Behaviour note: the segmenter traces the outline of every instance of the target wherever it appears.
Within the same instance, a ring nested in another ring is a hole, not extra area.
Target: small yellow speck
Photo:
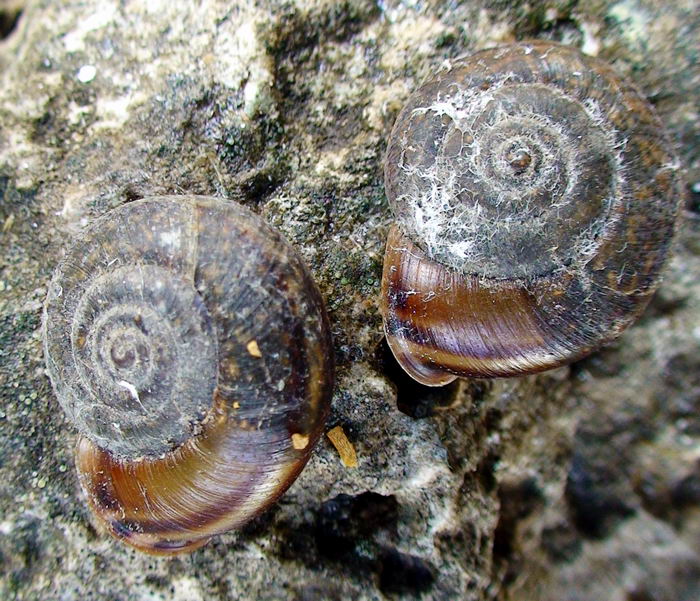
[[[350,442],[341,426],[336,426],[326,433],[327,436],[338,452],[342,463],[349,468],[354,468],[358,466],[358,461],[356,452],[351,442]]]
[[[222,360],[222,369],[229,377],[233,379],[238,377],[239,373],[238,366],[234,360],[230,358]]]
[[[7,232],[11,229],[15,219],[14,214],[11,213],[5,220],[3,224],[2,229],[3,232]]]
[[[238,409],[240,408],[240,403],[238,401],[234,401],[232,407],[237,410]]]
[[[302,450],[306,448],[309,442],[309,436],[303,434],[295,433],[291,435],[292,442],[292,446],[297,450]]]
[[[247,349],[250,355],[258,358],[262,357],[259,347],[256,341],[257,340],[251,340],[247,345]]]

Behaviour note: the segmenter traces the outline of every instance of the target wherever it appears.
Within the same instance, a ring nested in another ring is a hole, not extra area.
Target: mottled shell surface
[[[458,376],[511,376],[541,371],[580,358],[616,336],[640,314],[657,285],[677,223],[682,194],[677,159],[652,108],[633,86],[617,76],[610,66],[573,48],[537,40],[489,49],[451,63],[414,92],[396,120],[388,146],[385,165],[386,192],[396,218],[387,246],[382,291],[382,308],[388,342],[399,362],[414,378],[428,385],[443,385]]]
[[[113,535],[138,548],[152,553],[171,553],[198,547],[214,535],[240,525],[264,509],[283,493],[305,465],[326,421],[333,382],[332,342],[321,296],[298,254],[260,218],[236,203],[196,196],[152,197],[124,205],[93,222],[72,246],[54,275],[44,308],[44,341],[47,367],[58,400],[81,433],[76,459],[80,480],[94,514]]]

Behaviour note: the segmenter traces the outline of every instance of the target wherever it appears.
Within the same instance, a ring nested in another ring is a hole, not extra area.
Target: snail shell
[[[657,285],[676,226],[682,194],[677,160],[651,107],[631,85],[618,77],[609,66],[570,47],[537,41],[489,49],[453,63],[414,91],[396,120],[388,146],[385,165],[386,193],[396,217],[388,238],[382,285],[382,309],[387,340],[396,358],[410,375],[426,385],[443,385],[459,377],[513,376],[542,371],[582,357],[619,335],[642,311]]]
[[[323,427],[328,412],[333,380],[332,345],[321,296],[299,255],[260,218],[236,203],[194,196],[148,198],[119,207],[92,223],[67,253],[52,279],[44,311],[44,343],[48,372],[60,404],[81,433],[75,458],[80,482],[95,516],[114,536],[143,551],[166,554],[198,548],[212,536],[242,524],[266,508],[288,488],[305,465]]]

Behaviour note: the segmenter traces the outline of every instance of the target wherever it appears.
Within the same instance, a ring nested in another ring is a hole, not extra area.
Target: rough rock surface
[[[700,151],[698,125],[700,13],[695,0],[668,3],[655,0],[510,2],[276,1],[6,0],[0,2],[0,575],[1,599],[199,600],[490,599],[581,601],[688,601],[700,598]],[[411,89],[445,59],[501,42],[530,37],[560,40],[611,61],[619,72],[631,77],[656,107],[678,148],[689,186],[686,219],[664,282],[642,319],[612,346],[571,367],[524,379],[460,382],[438,391],[417,386],[399,372],[383,342],[377,303],[384,240],[390,220],[382,185],[382,157],[392,122]],[[122,203],[147,195],[180,192],[236,198],[279,228],[304,254],[328,304],[335,338],[338,379],[329,426],[341,425],[358,451],[359,467],[346,469],[328,440],[322,440],[307,468],[279,504],[241,531],[225,534],[193,554],[164,560],[139,554],[95,531],[78,487],[71,458],[76,434],[59,411],[44,371],[39,330],[46,285],[67,241],[89,220]]]

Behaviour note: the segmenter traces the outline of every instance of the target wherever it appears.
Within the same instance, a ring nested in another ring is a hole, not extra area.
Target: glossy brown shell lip
[[[235,459],[238,446],[244,447],[249,441],[236,441],[235,428],[223,416],[217,423],[173,453],[158,459],[148,459],[140,462],[120,461],[82,436],[76,448],[76,464],[80,482],[89,504],[100,525],[116,538],[141,551],[155,555],[172,555],[192,551],[206,544],[213,536],[237,527],[261,513],[276,501],[292,484],[310,457],[317,435],[302,452],[291,449],[286,461],[272,460],[266,466],[256,462],[247,464]]]
[[[551,296],[564,295],[567,281],[558,285],[543,280],[525,289],[520,281],[485,282],[474,276],[464,276],[430,259],[396,226],[392,226],[388,237],[383,273],[381,307],[387,341],[396,359],[407,373],[417,381],[428,386],[443,386],[458,377],[512,377],[545,371],[582,358],[618,334],[644,308],[650,297],[650,292],[634,299],[636,307],[632,313],[627,313],[602,336],[595,337],[576,322],[579,317],[585,321],[589,316],[578,316],[561,325],[559,316],[540,301],[545,293]]]

